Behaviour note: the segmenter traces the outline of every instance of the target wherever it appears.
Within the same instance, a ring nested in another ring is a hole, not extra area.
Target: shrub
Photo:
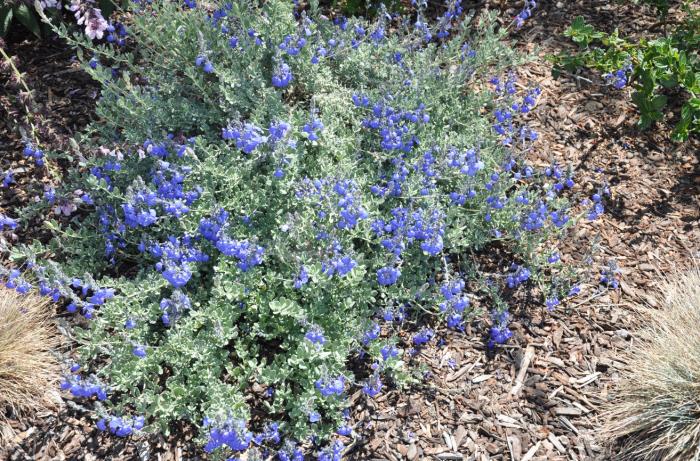
[[[586,67],[600,71],[608,84],[619,90],[630,84],[634,90],[632,98],[640,113],[639,126],[644,130],[662,118],[669,99],[666,93],[671,92],[680,107],[680,115],[672,134],[673,140],[684,141],[691,135],[700,133],[700,16],[700,11],[689,3],[684,3],[685,18],[667,35],[656,38],[642,38],[636,42],[620,37],[617,30],[610,34],[598,31],[581,17],[576,18],[564,34],[580,45],[581,50],[574,54],[562,54],[556,58],[555,77],[564,69],[572,71],[580,67]],[[663,17],[668,10],[668,3],[659,2],[655,4]]]
[[[18,279],[65,303],[67,312],[83,314],[75,331],[81,346],[62,387],[76,395],[96,399],[97,426],[121,437],[142,431],[167,431],[179,420],[199,426],[204,450],[218,454],[261,451],[288,460],[310,439],[316,447],[334,432],[347,436],[347,396],[354,387],[373,397],[386,386],[406,384],[412,377],[401,361],[405,352],[434,339],[429,317],[440,317],[454,330],[488,313],[486,340],[492,347],[510,338],[508,299],[536,295],[552,309],[576,288],[556,249],[557,239],[582,216],[594,219],[603,210],[601,190],[581,210],[564,197],[575,184],[570,172],[557,165],[538,170],[524,160],[537,136],[521,118],[537,103],[538,88],[519,90],[509,68],[521,60],[504,40],[507,33],[490,14],[473,23],[452,3],[436,25],[428,25],[419,11],[417,21],[391,20],[382,14],[375,22],[344,18],[326,19],[313,6],[302,12],[286,1],[271,0],[258,7],[244,1],[208,8],[157,1],[135,5],[126,47],[97,44],[77,35],[87,71],[103,84],[97,121],[80,141],[82,152],[45,152],[46,162],[72,157],[79,165],[59,188],[47,190],[43,206],[69,215],[79,209],[70,223],[46,222],[56,235],[50,245],[13,249],[14,262],[28,270]],[[320,452],[320,459],[337,459],[343,445],[336,441]],[[31,209],[8,223],[19,227]],[[32,157],[40,146],[28,145],[24,153]],[[42,255],[54,255],[59,262],[43,261]]]
[[[617,441],[619,450],[615,459],[626,460],[662,460],[699,459],[700,451],[700,332],[697,327],[700,321],[700,270],[696,268],[684,274],[680,274],[667,281],[663,289],[665,300],[663,309],[646,311],[650,324],[648,328],[640,333],[640,341],[634,344],[627,355],[629,369],[607,411],[606,439]]]
[[[59,382],[60,372],[57,361],[53,353],[58,344],[58,336],[50,321],[50,309],[46,300],[32,295],[23,297],[16,291],[0,287],[0,445],[7,443],[14,433],[8,423],[8,417],[19,418],[27,417],[49,407],[53,404],[46,394]]]

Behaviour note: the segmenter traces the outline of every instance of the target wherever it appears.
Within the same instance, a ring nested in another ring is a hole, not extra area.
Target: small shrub
[[[435,25],[427,24],[419,10],[417,20],[324,18],[313,4],[302,12],[290,2],[272,0],[258,6],[245,1],[205,6],[156,0],[135,5],[125,48],[76,37],[86,69],[103,85],[99,117],[73,152],[42,152],[42,161],[71,158],[78,164],[60,187],[45,191],[44,202],[7,221],[16,228],[38,207],[74,217],[71,222],[46,221],[56,238],[49,244],[12,249],[14,264],[27,270],[16,281],[65,302],[67,312],[84,315],[75,330],[81,346],[62,387],[79,397],[94,398],[99,427],[118,436],[161,431],[167,433],[176,421],[198,425],[204,450],[223,456],[241,452],[290,459],[304,447],[320,450],[320,459],[338,459],[341,442],[318,448],[335,433],[347,436],[348,397],[355,388],[373,398],[388,386],[402,386],[412,379],[403,362],[404,354],[434,339],[434,317],[459,330],[472,320],[484,326],[484,342],[493,347],[511,338],[509,301],[528,294],[552,309],[577,288],[571,286],[573,267],[563,264],[556,243],[578,219],[602,214],[603,189],[581,207],[566,198],[575,182],[566,168],[556,165],[536,170],[525,158],[538,136],[522,120],[537,102],[538,88],[519,89],[509,69],[520,61],[492,14],[472,23],[453,2]],[[41,146],[28,144],[24,153],[33,159]],[[530,1],[515,26],[529,16]]]
[[[640,341],[634,344],[627,355],[628,373],[623,378],[615,399],[611,402],[606,416],[608,421],[605,430],[605,439],[617,441],[615,459],[641,461],[692,460],[700,458],[700,328],[700,269],[695,269],[690,272],[673,277],[663,288],[665,298],[662,309],[646,311],[650,324],[648,329],[640,333]]]
[[[60,375],[60,369],[53,353],[58,344],[58,335],[50,323],[51,309],[46,300],[32,295],[24,296],[12,290],[0,286],[0,446],[8,442],[13,433],[8,423],[7,417],[18,418],[28,417],[40,410],[50,407],[52,403],[46,394],[57,385]]]
[[[640,113],[639,125],[643,130],[662,119],[671,95],[681,107],[679,117],[672,134],[673,140],[684,141],[690,136],[700,134],[700,16],[700,10],[686,2],[684,19],[666,36],[643,38],[636,42],[620,37],[616,29],[611,35],[597,30],[581,17],[576,18],[564,34],[580,45],[581,51],[573,54],[562,54],[555,58],[556,65],[554,71],[555,77],[564,69],[572,71],[580,67],[587,67],[602,72],[607,83],[618,90],[630,85],[634,90],[632,98]],[[664,8],[665,2],[659,2],[660,14],[665,15]]]

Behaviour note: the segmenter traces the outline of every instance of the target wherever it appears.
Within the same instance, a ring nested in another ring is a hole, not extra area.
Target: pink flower
[[[87,22],[85,31],[86,35],[92,39],[100,39],[103,37],[104,33],[108,27],[107,21],[102,17],[99,9],[93,9],[92,11],[97,13],[96,15],[90,18]]]
[[[85,25],[85,34],[92,39],[99,39],[103,38],[105,32],[109,26],[108,22],[103,17],[100,9],[93,7],[95,1],[89,0],[72,0],[68,9],[73,11],[78,25]]]

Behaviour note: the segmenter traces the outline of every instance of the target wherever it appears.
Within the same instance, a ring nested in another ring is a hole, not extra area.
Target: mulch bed
[[[493,359],[488,356],[480,330],[460,334],[441,330],[445,345],[424,348],[417,359],[430,370],[423,386],[408,391],[389,391],[357,412],[357,419],[363,439],[350,458],[360,460],[436,459],[441,460],[580,460],[611,459],[611,452],[596,439],[601,406],[607,401],[626,366],[622,353],[634,340],[640,319],[633,306],[655,305],[660,278],[689,265],[700,252],[700,143],[696,138],[682,145],[669,142],[670,126],[662,124],[652,131],[640,133],[635,126],[636,112],[625,96],[600,85],[592,75],[565,76],[555,81],[544,56],[575,49],[561,34],[575,16],[582,15],[602,29],[628,25],[627,33],[636,34],[657,21],[645,10],[612,2],[540,2],[535,18],[519,34],[519,43],[537,44],[539,59],[518,70],[523,84],[538,84],[543,93],[530,121],[541,137],[532,159],[535,164],[573,165],[578,181],[590,178],[609,183],[613,198],[603,219],[579,225],[568,253],[582,255],[597,241],[593,272],[613,258],[622,272],[621,290],[596,294],[596,287],[588,286],[577,299],[551,313],[537,309],[527,312],[513,324],[515,336]],[[525,380],[518,391],[519,377]]]
[[[649,10],[607,1],[542,1],[533,19],[518,34],[519,43],[537,44],[539,59],[519,69],[522,84],[539,84],[543,94],[530,119],[541,138],[531,160],[537,164],[572,165],[583,188],[587,179],[608,183],[613,194],[604,217],[576,228],[566,252],[574,256],[584,254],[594,243],[598,249],[590,269],[595,278],[600,267],[614,258],[622,273],[621,290],[600,293],[594,285],[585,287],[579,297],[552,312],[529,306],[518,311],[512,340],[495,354],[486,353],[482,328],[467,329],[463,334],[439,328],[437,337],[445,339],[422,348],[412,361],[425,367],[423,383],[406,390],[388,390],[372,401],[356,392],[353,419],[356,435],[346,460],[581,460],[610,459],[610,453],[595,436],[600,424],[600,412],[625,370],[624,352],[634,340],[641,321],[633,306],[655,305],[659,279],[689,265],[700,249],[700,143],[696,138],[682,145],[669,142],[670,127],[663,123],[652,131],[640,133],[635,127],[636,113],[628,98],[599,84],[596,76],[584,74],[553,79],[545,55],[572,48],[561,33],[576,15],[583,15],[601,27],[626,26],[633,35],[658,24]],[[177,440],[125,441],[100,435],[82,408],[67,398],[60,411],[16,424],[20,435],[4,456],[11,460],[88,459],[200,459],[184,436]],[[55,127],[81,128],[92,109],[91,86],[80,80],[72,80],[76,74],[65,48],[48,58],[25,59],[24,65],[38,94],[47,93],[70,99],[69,105],[51,102],[49,114]],[[18,139],[1,140],[2,167],[22,161]],[[46,47],[24,44],[10,51],[28,57]],[[65,77],[53,79],[63,68]],[[507,7],[515,2],[489,5]],[[7,205],[0,196],[0,211]]]
[[[18,30],[8,39],[4,50],[13,60],[31,94],[27,95],[22,84],[16,81],[11,70],[5,66],[0,72],[0,180],[8,170],[13,172],[15,183],[8,188],[0,187],[0,213],[21,208],[42,197],[44,188],[60,182],[66,162],[53,162],[51,169],[36,166],[32,160],[24,157],[22,153],[27,140],[31,141],[31,131],[28,124],[27,109],[31,114],[31,120],[36,128],[43,150],[68,151],[70,138],[84,128],[94,116],[95,101],[99,95],[99,87],[80,67],[74,57],[75,52],[56,39],[26,40]],[[17,242],[43,237],[42,224],[38,218],[30,224],[30,232],[19,232],[15,237]],[[23,139],[17,127],[22,127],[28,139]]]

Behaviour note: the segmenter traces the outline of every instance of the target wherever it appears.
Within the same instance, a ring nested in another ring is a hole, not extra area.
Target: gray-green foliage
[[[542,298],[563,297],[569,290],[565,267],[553,259],[553,238],[574,221],[560,192],[567,175],[533,173],[523,158],[534,138],[512,104],[531,107],[512,90],[493,91],[489,79],[506,71],[519,60],[492,16],[452,24],[447,40],[425,40],[425,30],[382,16],[372,25],[357,19],[335,25],[313,9],[295,19],[292,3],[272,0],[259,7],[241,0],[210,15],[215,7],[189,9],[159,0],[134,7],[127,52],[108,45],[95,45],[76,35],[88,71],[103,84],[97,120],[80,142],[85,159],[57,195],[63,201],[77,188],[90,193],[84,213],[69,226],[50,225],[57,234],[50,247],[62,262],[38,265],[40,283],[54,286],[91,320],[77,330],[83,381],[93,374],[109,394],[96,408],[100,416],[146,415],[146,430],[168,431],[176,420],[200,425],[207,416],[215,427],[230,419],[257,431],[270,421],[278,421],[286,438],[300,441],[313,434],[324,439],[342,424],[347,395],[357,383],[347,363],[354,359],[370,373],[370,388],[380,377],[400,385],[410,380],[400,355],[382,357],[382,349],[394,344],[409,348],[395,334],[401,323],[383,322],[383,332],[376,340],[377,322],[388,311],[410,329],[420,325],[422,315],[459,316],[456,328],[496,305],[493,336],[507,332],[507,305],[501,297],[511,261],[529,267],[531,285]],[[480,272],[472,257],[498,248],[508,257],[479,292]],[[471,305],[454,309],[439,288],[466,277]],[[317,380],[344,378],[344,394],[322,397]],[[283,61],[289,65],[294,79],[283,89],[270,84]],[[191,306],[177,315],[162,302],[185,294]],[[279,49],[286,36],[307,41],[297,55]],[[377,283],[381,267],[401,272],[395,283]],[[386,146],[383,130],[404,129],[397,146]],[[290,126],[283,138],[274,138],[267,126],[283,121]],[[222,227],[215,238],[206,238],[202,223],[217,224]],[[247,243],[242,259],[223,243]],[[185,277],[185,283],[173,283],[168,268]],[[247,135],[261,141],[245,154]],[[392,234],[391,221],[404,219],[404,227]],[[310,332],[323,334],[324,343],[304,337]],[[93,298],[111,287],[115,297]],[[315,120],[322,122],[323,129],[304,128]],[[393,253],[383,241],[396,239]],[[309,280],[300,284],[302,268]]]

